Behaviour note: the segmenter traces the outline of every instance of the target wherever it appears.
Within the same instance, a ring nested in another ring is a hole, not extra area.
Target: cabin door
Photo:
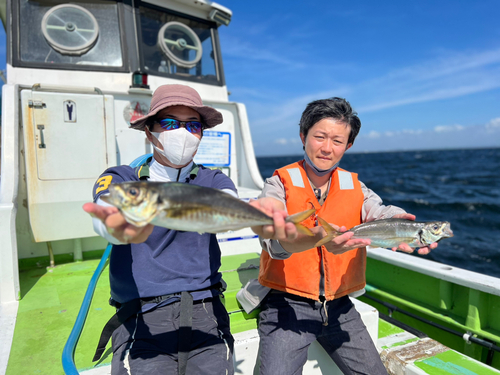
[[[92,200],[92,187],[99,175],[108,167],[116,163],[116,150],[114,136],[113,106],[113,97],[90,91],[87,93],[63,92],[47,92],[35,90],[22,90],[21,95],[23,113],[24,143],[26,167],[26,176],[30,222],[34,237],[37,242],[53,240],[94,236],[91,221],[81,208],[84,203]]]

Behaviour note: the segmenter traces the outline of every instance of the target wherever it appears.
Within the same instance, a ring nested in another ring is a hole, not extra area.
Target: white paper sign
[[[204,131],[202,139],[194,159],[195,163],[204,165],[205,166],[216,166],[221,167],[226,166],[226,167],[230,166],[230,158],[231,134],[228,132]]]

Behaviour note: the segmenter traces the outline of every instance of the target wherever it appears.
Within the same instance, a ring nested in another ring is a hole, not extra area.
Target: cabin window
[[[35,63],[37,67],[41,64],[52,67],[73,66],[73,69],[92,69],[99,70],[106,67],[122,67],[123,63],[120,30],[117,3],[101,0],[78,1],[70,3],[62,1],[46,0],[21,0],[19,4],[19,47],[18,57],[22,63]]]
[[[217,31],[214,23],[189,18],[158,8],[140,6],[140,39],[141,63],[142,69],[148,74],[221,85],[221,79],[217,67],[217,55],[214,41]]]

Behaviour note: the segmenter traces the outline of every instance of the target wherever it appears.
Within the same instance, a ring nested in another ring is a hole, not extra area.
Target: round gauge
[[[178,22],[168,22],[159,30],[158,37],[158,44],[167,57],[175,64],[181,67],[190,68],[194,67],[200,60],[202,56],[202,46],[200,40],[195,32],[185,24]]]
[[[52,48],[62,54],[67,55],[81,55],[89,51],[97,41],[99,30],[98,24],[96,18],[87,10],[81,6],[70,4],[63,4],[52,8],[46,12],[42,20],[41,26],[44,37]]]

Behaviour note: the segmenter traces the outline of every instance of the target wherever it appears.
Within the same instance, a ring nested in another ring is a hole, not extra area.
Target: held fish
[[[181,231],[189,231],[201,233],[217,233],[254,226],[273,224],[273,219],[254,207],[220,190],[190,184],[171,182],[126,182],[109,185],[110,194],[101,196],[102,200],[118,208],[128,222],[136,226],[141,227],[150,223],[154,225]],[[312,237],[312,232],[300,223],[316,212],[313,208],[303,212],[288,216],[285,221],[294,223],[298,231]]]
[[[413,248],[429,246],[431,244],[445,238],[454,237],[449,222],[442,221],[424,222],[420,222],[403,219],[391,218],[364,223],[347,230],[355,235],[350,239],[370,239],[372,247],[392,248],[397,247],[402,243],[406,243]],[[322,245],[330,241],[342,233],[337,231],[333,228],[324,220],[318,217],[318,220],[328,234],[316,245]]]

